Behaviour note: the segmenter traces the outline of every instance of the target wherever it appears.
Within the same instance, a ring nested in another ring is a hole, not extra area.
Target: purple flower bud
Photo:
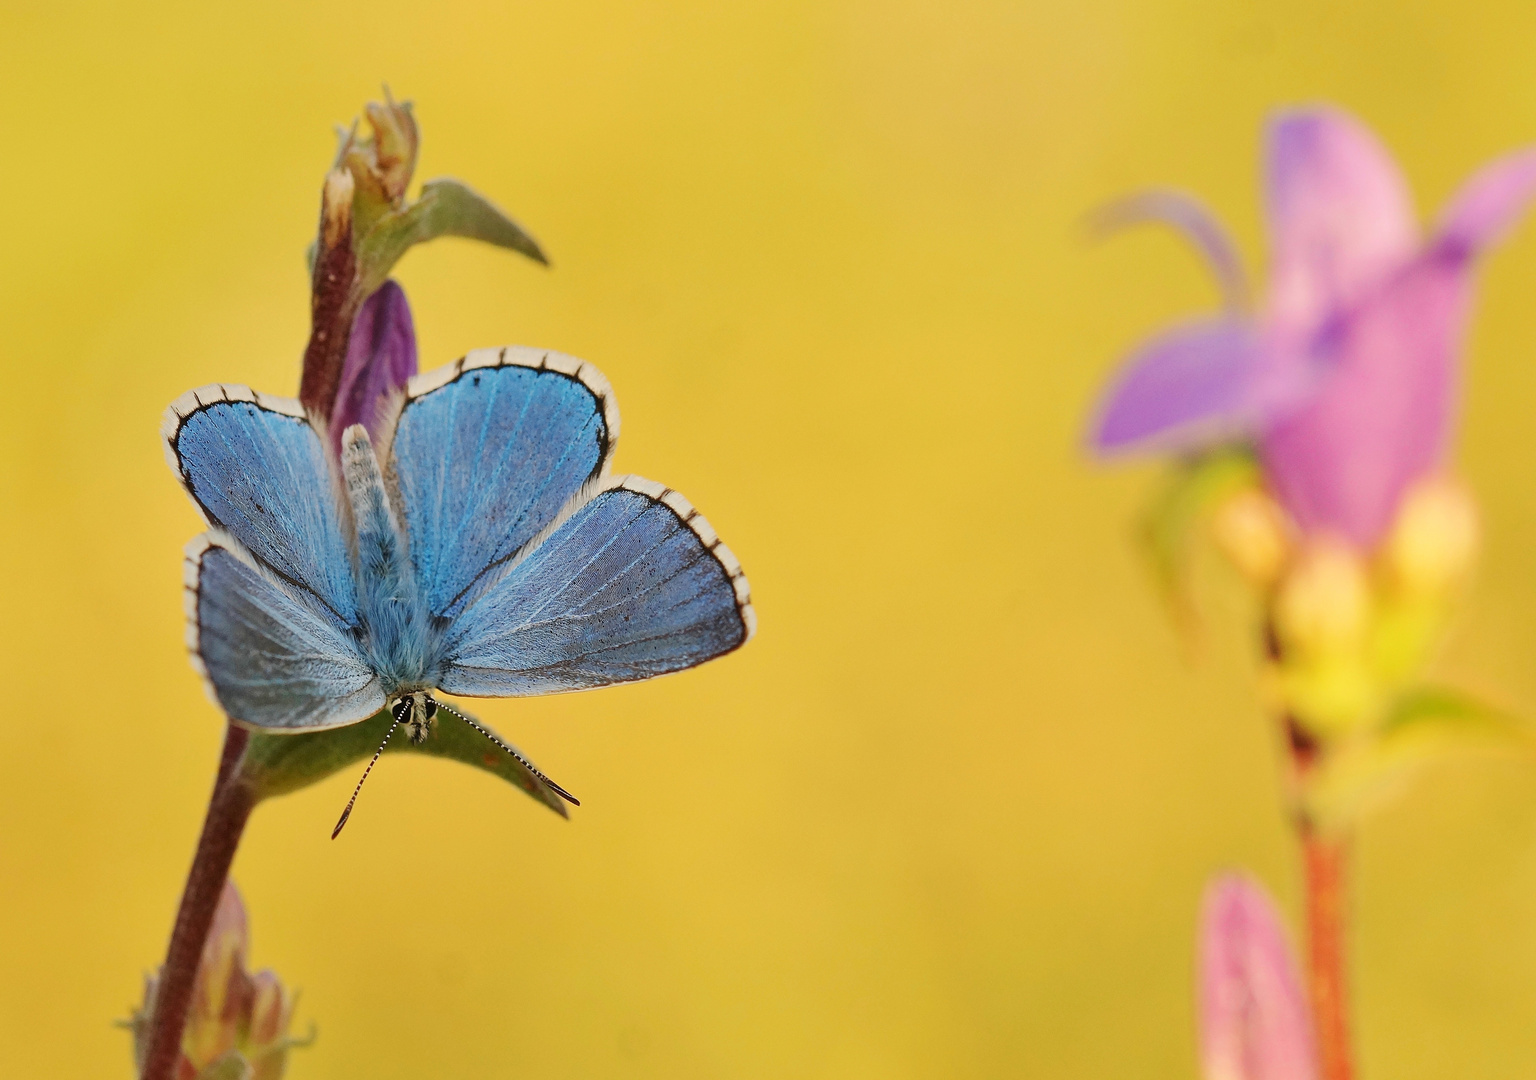
[[[1300,978],[1281,920],[1261,886],[1246,877],[1234,874],[1219,877],[1208,887],[1203,901],[1199,933],[1199,1009],[1201,1062],[1206,1080],[1316,1080],[1318,1071],[1315,1037]]]
[[[1474,258],[1513,227],[1536,191],[1536,149],[1510,155],[1477,173],[1451,202],[1434,237],[1421,241],[1406,183],[1385,149],[1361,123],[1337,109],[1313,108],[1282,113],[1270,124],[1266,168],[1272,255],[1267,303],[1256,318],[1233,314],[1160,336],[1134,354],[1102,403],[1091,443],[1101,453],[1140,449],[1185,451],[1237,440],[1256,442],[1275,492],[1301,529],[1337,533],[1364,550],[1379,544],[1410,484],[1441,466],[1453,425]]]
[[[333,446],[339,449],[341,434],[353,424],[362,423],[373,438],[377,439],[385,405],[417,371],[417,352],[413,321],[403,289],[394,280],[389,280],[364,302],[355,319],[329,425]]]

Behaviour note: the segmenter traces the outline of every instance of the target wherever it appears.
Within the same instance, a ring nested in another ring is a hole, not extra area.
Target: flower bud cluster
[[[1379,718],[1387,702],[1421,669],[1439,638],[1477,554],[1479,529],[1475,504],[1465,487],[1449,475],[1433,474],[1417,481],[1404,495],[1391,528],[1376,549],[1365,552],[1340,535],[1327,532],[1303,534],[1267,492],[1251,487],[1230,497],[1213,513],[1212,530],[1217,546],[1263,596],[1271,635],[1269,682],[1281,708],[1313,736],[1327,739],[1368,728]]]
[[[244,968],[249,939],[246,911],[234,883],[226,881],[195,977],[192,1001],[182,1039],[181,1052],[174,1073],[175,1080],[209,1080],[226,1077],[242,1077],[251,1080],[282,1080],[289,1048],[303,1044],[287,1035],[295,1000],[270,969],[251,974]],[[160,980],[160,973],[146,978],[144,1003],[126,1023],[134,1035],[135,1055],[141,1067]]]

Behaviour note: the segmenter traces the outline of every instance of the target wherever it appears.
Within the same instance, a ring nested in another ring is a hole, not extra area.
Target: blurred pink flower
[[[1314,1032],[1299,973],[1278,913],[1261,886],[1243,875],[1227,874],[1214,879],[1204,894],[1199,932],[1199,1009],[1201,1061],[1205,1080],[1316,1080],[1318,1069]]]
[[[412,316],[403,289],[391,278],[365,301],[355,317],[330,421],[332,444],[339,449],[342,434],[350,425],[362,423],[376,441],[383,406],[393,394],[403,389],[408,379],[417,372],[418,357]]]
[[[1220,227],[1193,201],[1170,193],[1142,197],[1117,208],[1115,218],[1158,218],[1186,232],[1211,259],[1231,301],[1228,312],[1173,329],[1145,344],[1132,356],[1101,403],[1091,442],[1101,454],[1146,449],[1187,451],[1229,441],[1253,440],[1276,494],[1303,530],[1331,530],[1368,549],[1389,527],[1406,486],[1441,464],[1455,412],[1458,366],[1475,258],[1516,223],[1536,189],[1536,150],[1528,149],[1489,164],[1463,185],[1427,241],[1421,239],[1406,184],[1391,158],[1371,132],[1342,110],[1317,107],[1280,113],[1269,125],[1265,164],[1271,255],[1269,291],[1259,316],[1243,310],[1241,270]]]

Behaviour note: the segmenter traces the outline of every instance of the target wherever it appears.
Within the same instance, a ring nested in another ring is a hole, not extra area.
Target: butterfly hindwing
[[[606,380],[592,365],[552,351],[512,347],[473,352],[457,363],[412,379],[395,425],[389,455],[419,586],[429,610],[440,618],[456,617],[524,546],[550,524],[579,489],[605,472],[618,432],[618,413]]]
[[[230,539],[211,532],[194,539],[186,551],[186,592],[189,648],[214,699],[231,719],[261,728],[298,731],[345,725],[365,718],[383,707],[386,699],[378,679],[363,657],[350,627],[312,593],[277,578]]]
[[[296,401],[259,394],[241,386],[215,385],[188,392],[168,407],[162,427],[168,461],[210,525],[228,534],[242,548],[281,579],[314,594],[344,623],[357,624],[357,602],[352,567],[323,444]]]
[[[748,587],[738,562],[700,515],[678,493],[637,477],[616,477],[604,482],[470,605],[449,629],[441,687],[446,691],[472,696],[521,696],[583,689],[646,678],[694,666],[743,645],[755,627]]]

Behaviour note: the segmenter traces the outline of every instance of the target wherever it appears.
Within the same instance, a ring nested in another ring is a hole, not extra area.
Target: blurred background
[[[413,302],[425,368],[504,342],[555,347],[597,363],[615,383],[625,422],[617,465],[677,486],[707,513],[747,567],[762,628],[746,651],[679,677],[584,696],[483,704],[481,713],[584,801],[569,824],[487,775],[440,761],[388,758],[340,842],[328,833],[355,777],[348,773],[258,809],[234,870],[251,910],[254,960],[302,989],[297,1030],[318,1023],[319,1041],[290,1060],[291,1077],[1195,1077],[1190,974],[1197,896],[1214,869],[1251,867],[1295,916],[1298,871],[1280,812],[1273,734],[1258,705],[1243,590],[1212,558],[1203,579],[1210,625],[1199,663],[1188,662],[1129,539],[1156,467],[1096,468],[1079,450],[1085,414],[1122,349],[1215,296],[1195,258],[1157,229],[1091,245],[1080,225],[1090,208],[1142,185],[1176,185],[1205,197],[1259,265],[1259,125],[1273,105],[1329,99],[1359,113],[1398,154],[1427,216],[1484,159],[1536,138],[1536,7],[1519,3],[1164,2],[628,4],[581,0],[555,5],[5,3],[0,41],[0,198],[7,210],[0,274],[0,563],[8,730],[0,774],[0,1069],[12,1076],[130,1076],[124,1017],[162,953],[212,777],[221,731],[181,645],[180,549],[200,526],[163,460],[156,427],[168,400],[216,379],[292,395],[309,320],[304,260],[334,135],[384,83],[415,104],[425,137],[419,178],[463,177],[522,221],[552,253],[554,270],[459,240],[415,250],[397,272]],[[1476,760],[1440,770],[1365,824],[1358,847],[1355,993],[1363,1072],[1402,1079],[1523,1075],[1536,1051],[1536,766]],[[1497,702],[1536,715],[1536,229],[1524,228],[1484,266],[1458,458],[1484,509],[1488,541],[1478,581],[1438,673]]]

